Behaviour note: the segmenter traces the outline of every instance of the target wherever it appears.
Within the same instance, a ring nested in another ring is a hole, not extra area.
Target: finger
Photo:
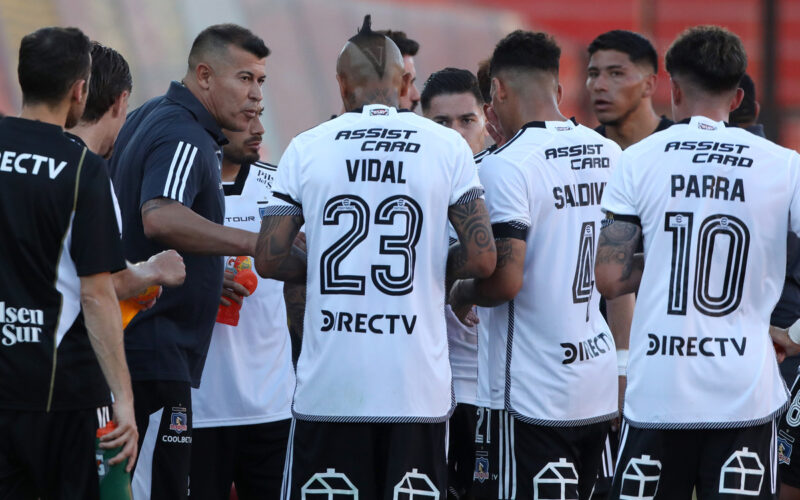
[[[220,298],[220,304],[223,306],[227,307],[231,305],[231,301],[227,300],[224,296]]]
[[[250,293],[246,287],[241,284],[235,281],[232,287],[229,287],[238,295],[246,297],[250,295]]]
[[[244,302],[242,296],[229,290],[223,289],[223,291],[222,296],[228,299],[229,301],[234,302],[240,305]]]

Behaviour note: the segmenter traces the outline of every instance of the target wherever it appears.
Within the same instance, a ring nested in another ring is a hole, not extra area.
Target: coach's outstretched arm
[[[598,291],[608,300],[613,299],[627,293],[637,292],[641,280],[644,264],[643,255],[635,253],[641,239],[641,228],[634,223],[609,218],[606,226],[601,229],[595,263],[595,278]]]
[[[294,244],[297,235],[304,222],[303,215],[268,215],[263,218],[254,256],[255,269],[261,277],[292,283],[305,283],[307,267],[305,253]]]
[[[129,458],[126,469],[130,472],[136,461],[138,450],[138,433],[134,415],[133,394],[124,348],[121,315],[111,276],[108,272],[80,277],[80,299],[89,339],[102,371],[114,397],[113,412],[116,429],[102,438],[101,448],[113,448],[121,446],[122,450],[109,463],[113,465]]]
[[[170,198],[158,197],[143,203],[141,210],[142,222],[145,236],[158,242],[164,246],[182,252],[212,255],[254,255],[257,236],[255,233],[214,223],[181,203]]]

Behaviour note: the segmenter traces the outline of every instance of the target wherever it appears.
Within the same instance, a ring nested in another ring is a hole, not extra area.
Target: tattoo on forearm
[[[306,274],[306,265],[305,254],[294,247],[293,243],[296,235],[303,223],[303,215],[294,215],[290,216],[268,216],[263,218],[256,246],[256,258],[261,266],[273,269],[272,278],[283,281],[304,282]]]
[[[643,258],[633,258],[641,236],[641,229],[636,225],[628,222],[616,221],[615,223],[607,226],[601,230],[599,240],[596,260],[598,264],[608,263],[624,266],[620,280],[624,281],[630,278],[634,269],[643,269]]]
[[[470,254],[479,255],[485,252],[496,252],[495,243],[489,222],[488,212],[482,199],[477,199],[466,203],[451,206],[449,210],[449,218],[459,236],[460,243],[452,246],[448,254],[447,271],[448,279],[451,281],[455,279],[471,277],[468,272],[469,258]]]
[[[513,249],[512,242],[510,238],[503,238],[495,240],[497,251],[497,269],[502,268],[513,259]]]
[[[172,199],[163,197],[160,197],[149,200],[142,205],[141,212],[142,217],[147,213],[165,206],[173,204],[178,202]]]

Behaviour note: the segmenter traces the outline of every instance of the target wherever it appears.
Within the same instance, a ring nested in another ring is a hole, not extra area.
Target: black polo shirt
[[[8,116],[0,122],[0,235],[0,358],[0,408],[20,410],[70,410],[96,407],[110,403],[109,390],[89,341],[80,305],[80,277],[121,270],[125,267],[111,196],[111,189],[104,160],[68,139],[59,126]]]
[[[224,196],[220,177],[221,145],[227,142],[215,120],[190,91],[177,82],[173,82],[165,96],[148,102],[144,109],[133,112],[122,128],[112,161],[113,181],[121,209],[123,233],[122,238],[125,257],[132,262],[142,261],[167,248],[144,235],[141,208],[147,201],[162,197],[176,200],[212,222],[222,224],[224,215]],[[183,253],[187,279],[181,287],[166,288],[154,307],[135,316],[126,329],[125,342],[129,366],[133,380],[165,380],[190,382],[194,388],[198,386],[217,312],[223,277],[223,257]]]

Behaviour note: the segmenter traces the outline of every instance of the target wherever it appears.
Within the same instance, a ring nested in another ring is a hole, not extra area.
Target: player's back
[[[648,138],[626,150],[614,178],[613,189],[607,191],[603,206],[621,221],[632,215],[638,217],[644,240],[645,266],[638,294],[631,335],[631,351],[625,414],[637,426],[686,427],[717,426],[731,422],[748,425],[766,421],[786,401],[786,389],[780,378],[768,332],[770,314],[780,296],[785,274],[787,227],[800,228],[796,220],[790,224],[789,211],[798,214],[798,155],[748,132],[704,117],[694,117]]]
[[[607,181],[620,153],[618,146],[589,129],[569,121],[530,122],[507,144],[482,161],[480,172],[493,225],[527,228],[526,249],[522,286],[514,300],[496,308],[488,315],[489,323],[480,327],[479,349],[487,348],[490,357],[479,356],[491,375],[479,381],[480,400],[491,399],[493,407],[502,407],[517,412],[521,418],[545,425],[568,425],[606,418],[615,413],[616,363],[614,342],[608,327],[599,312],[599,296],[594,287],[593,260],[602,217],[600,202]]]
[[[448,207],[481,195],[471,151],[459,134],[414,114],[381,105],[370,105],[325,123],[294,138],[279,165],[275,195],[302,206],[308,249],[308,287],[302,352],[298,364],[294,409],[296,417],[306,419],[361,421],[443,421],[450,412],[452,400],[444,314],[444,283],[448,244]]]

